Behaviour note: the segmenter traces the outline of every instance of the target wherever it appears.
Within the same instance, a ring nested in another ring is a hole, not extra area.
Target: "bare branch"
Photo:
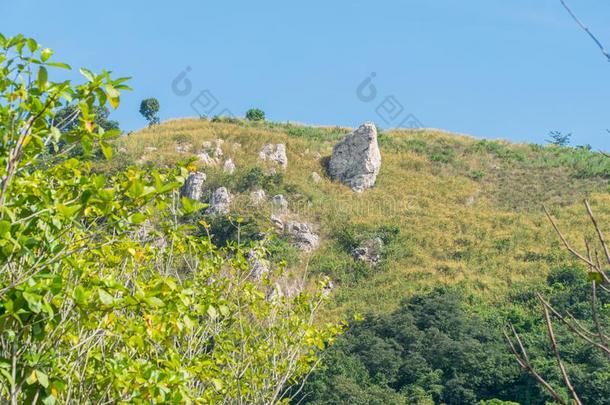
[[[529,362],[527,353],[522,343],[518,334],[512,325],[510,325],[512,333],[519,346],[520,352],[517,351],[512,340],[504,330],[503,333],[519,365],[536,379],[549,393],[557,402],[563,405],[569,405],[554,389],[543,377],[534,370],[530,362]]]
[[[571,10],[564,0],[559,0],[563,6],[574,20],[580,27],[580,28],[586,32],[599,48],[608,61],[610,61],[610,54],[605,48],[599,40],[592,33]]]
[[[547,306],[543,299],[539,296],[540,299],[543,304],[544,316],[551,345],[551,347],[554,353],[560,370],[564,381],[570,393],[576,404],[583,405],[579,398],[569,378],[569,376],[561,359],[561,357],[557,347],[557,343],[555,337],[552,326],[552,324]]]

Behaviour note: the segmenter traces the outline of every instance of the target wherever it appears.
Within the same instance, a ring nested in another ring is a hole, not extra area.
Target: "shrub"
[[[264,121],[265,119],[265,113],[261,109],[255,108],[250,108],[246,113],[246,119],[249,121]]]
[[[209,238],[196,235],[186,219],[200,211],[203,204],[179,197],[178,190],[189,172],[186,168],[140,171],[133,168],[113,175],[96,175],[86,153],[71,157],[46,155],[47,144],[80,145],[85,153],[97,145],[108,160],[113,156],[109,139],[118,133],[96,127],[91,112],[109,102],[114,109],[119,105],[119,91],[126,89],[123,79],[114,79],[106,72],[98,75],[81,68],[88,81],[78,86],[48,80],[47,69],[66,64],[48,62],[53,52],[22,36],[7,38],[0,36],[0,73],[15,68],[15,77],[38,71],[38,79],[26,84],[0,75],[0,131],[6,139],[0,147],[0,403],[278,403],[284,398],[286,387],[311,370],[320,350],[339,329],[334,326],[316,327],[312,317],[321,302],[321,292],[267,298],[272,279],[255,282],[245,276],[250,271],[243,246],[232,243],[221,250]],[[63,101],[79,106],[84,118],[65,134],[49,124]],[[8,102],[18,90],[24,95],[19,103]],[[246,248],[264,250],[264,246],[255,245]]]

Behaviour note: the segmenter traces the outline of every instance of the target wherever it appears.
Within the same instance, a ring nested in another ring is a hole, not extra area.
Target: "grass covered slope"
[[[130,164],[160,166],[193,159],[205,141],[223,140],[223,159],[231,157],[238,168],[233,174],[224,173],[221,164],[211,168],[194,161],[207,175],[209,190],[225,185],[236,197],[232,210],[245,218],[243,227],[252,234],[272,228],[268,210],[254,207],[247,198],[250,191],[263,186],[269,197],[281,193],[286,197],[294,216],[312,223],[321,236],[321,246],[310,255],[302,255],[281,239],[273,242],[270,251],[279,259],[285,259],[294,271],[326,274],[335,281],[333,311],[337,314],[360,312],[388,312],[414,292],[441,284],[462,286],[475,301],[502,303],[510,288],[518,285],[542,283],[550,269],[568,260],[542,211],[542,202],[550,208],[571,241],[579,247],[584,244],[582,235],[591,233],[580,201],[588,196],[601,224],[610,220],[610,198],[607,194],[610,176],[610,159],[588,150],[481,140],[434,130],[395,130],[380,133],[379,140],[382,156],[382,167],[375,187],[359,195],[326,177],[325,165],[334,145],[350,129],[310,127],[282,124],[228,123],[191,119],[171,121],[134,133],[117,141],[117,157],[104,170],[118,170]],[[350,253],[360,242],[374,236],[380,236],[385,242],[383,260],[375,267],[355,261]],[[287,170],[269,174],[269,166],[257,158],[264,143],[286,143],[289,163]],[[313,171],[323,176],[318,184],[311,179]],[[191,149],[187,152],[177,152],[178,145]]]

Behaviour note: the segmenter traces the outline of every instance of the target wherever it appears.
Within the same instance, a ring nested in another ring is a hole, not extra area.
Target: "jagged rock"
[[[288,203],[284,196],[280,194],[274,196],[271,201],[272,203],[273,208],[275,212],[284,213],[288,211]]]
[[[192,144],[188,143],[178,143],[180,144],[176,145],[176,152],[183,153],[189,152],[192,148]]]
[[[352,250],[352,255],[356,260],[363,261],[372,265],[376,265],[380,261],[384,245],[383,240],[377,236],[376,238],[370,239],[366,241],[356,248]]]
[[[328,296],[332,291],[334,288],[334,284],[332,280],[328,280],[327,284],[324,287],[322,291],[322,295],[324,296]]]
[[[260,251],[248,251],[245,256],[249,264],[249,268],[251,273],[252,278],[256,280],[261,280],[264,275],[269,271],[269,266],[268,261],[262,258]]]
[[[373,186],[380,169],[381,163],[381,156],[377,141],[377,131],[373,123],[367,122],[340,141],[333,149],[328,168],[330,177],[343,183],[350,187],[357,192],[361,192]]]
[[[280,230],[283,230],[284,228],[284,223],[283,219],[279,216],[275,215],[271,215],[270,219],[274,226]]]
[[[223,171],[227,173],[231,174],[235,171],[236,167],[232,159],[230,158],[226,160],[225,161],[223,167]]]
[[[157,148],[155,147],[148,146],[144,148],[144,151],[147,152],[152,152],[157,151]]]
[[[253,191],[250,193],[250,197],[252,201],[255,205],[259,205],[264,202],[266,198],[266,194],[264,190],[260,189],[258,190]]]
[[[204,164],[208,166],[212,166],[216,165],[217,162],[216,159],[212,158],[208,153],[204,151],[197,155],[197,158]]]
[[[126,148],[125,147],[121,147],[116,150],[120,153],[126,153],[128,152]]]
[[[223,156],[223,152],[220,146],[216,146],[216,148],[214,150],[213,155],[215,158],[219,158]]]
[[[182,188],[181,192],[182,196],[195,200],[200,201],[203,195],[204,188],[204,184],[206,180],[206,174],[201,172],[194,172],[189,175]]]
[[[266,161],[271,161],[276,163],[283,168],[287,168],[288,161],[286,153],[286,148],[284,144],[266,144],[259,153],[259,159]]]
[[[221,187],[216,189],[212,195],[209,202],[209,206],[207,210],[207,214],[220,215],[228,214],[230,210],[230,206],[232,199],[231,195],[225,187]]]
[[[322,180],[321,176],[316,172],[312,172],[311,177],[312,181],[317,184],[318,183]]]
[[[313,232],[308,224],[291,221],[285,224],[284,231],[291,236],[294,244],[298,249],[308,252],[315,250],[319,244],[319,236]]]
[[[204,141],[202,144],[202,148],[205,150],[210,149],[212,146],[212,142],[208,141]]]

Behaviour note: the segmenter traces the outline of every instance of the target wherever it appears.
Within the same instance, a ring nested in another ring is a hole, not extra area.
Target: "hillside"
[[[481,140],[435,130],[395,130],[379,133],[382,164],[375,188],[357,195],[344,185],[331,181],[326,174],[325,165],[334,144],[350,129],[313,127],[285,124],[233,122],[229,123],[185,118],[133,133],[117,141],[117,156],[105,170],[115,170],[131,164],[162,166],[190,160],[207,174],[206,191],[224,185],[237,197],[232,204],[232,214],[244,217],[244,235],[272,229],[269,212],[254,206],[248,197],[249,190],[264,187],[268,199],[277,194],[284,195],[294,216],[313,224],[321,238],[321,246],[311,254],[301,254],[284,240],[276,240],[271,247],[278,259],[286,260],[293,271],[328,275],[335,284],[331,306],[335,314],[390,310],[411,293],[441,284],[461,286],[476,301],[501,303],[515,285],[542,283],[549,270],[567,259],[541,210],[543,202],[549,207],[576,246],[582,245],[582,233],[589,232],[580,200],[588,196],[602,223],[610,217],[608,186],[610,163],[599,154],[587,150]],[[380,263],[376,266],[356,262],[350,253],[361,241],[379,235],[386,243]],[[222,164],[208,166],[194,158],[205,142],[213,142],[222,138],[223,159],[232,158],[237,168],[231,175],[223,171]],[[269,167],[258,159],[258,153],[265,143],[286,143],[288,162],[287,169],[268,176]],[[313,171],[323,177],[319,183],[312,180]]]

